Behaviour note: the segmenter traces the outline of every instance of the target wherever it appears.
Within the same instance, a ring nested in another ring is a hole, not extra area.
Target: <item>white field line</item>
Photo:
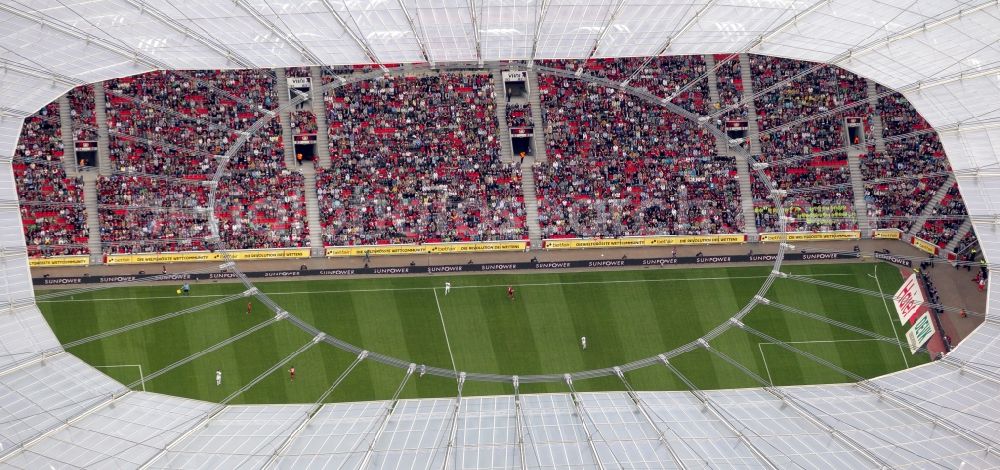
[[[144,376],[141,364],[125,364],[121,365],[115,365],[91,366],[97,368],[114,368],[133,367],[137,367],[139,372],[139,376],[142,389],[144,393],[146,390],[144,380]]]
[[[871,339],[865,339],[828,340],[798,341],[785,341],[784,344],[799,344],[822,343],[858,342],[875,341],[881,341],[873,338]],[[760,342],[758,346],[768,377],[768,382],[772,385],[774,385],[762,347],[764,345],[774,345],[779,344],[772,342]]]
[[[457,366],[450,343],[448,334],[438,296],[435,289],[432,291],[434,295],[435,301],[439,315],[446,342],[447,347],[449,354],[456,376],[457,381],[458,375]]]
[[[901,341],[896,327],[895,320],[888,306],[887,301],[884,296],[884,293],[881,287],[880,282],[877,276],[877,270],[878,264],[875,264],[874,269],[874,277],[876,281],[879,293],[882,295],[882,301],[892,329],[898,344],[901,355],[907,368],[909,367],[907,356],[903,349]]]
[[[451,289],[501,288],[509,286],[522,287],[537,287],[565,285],[614,284],[699,281],[751,279],[764,279],[769,276],[731,276],[729,277],[675,278],[667,279],[644,279],[562,282],[511,284],[469,285],[453,285]],[[185,298],[213,298],[229,296],[233,294],[209,294],[205,295],[169,296],[95,298],[91,299],[59,299],[36,301],[38,303],[82,302],[141,300],[151,300]],[[301,291],[287,292],[262,292],[268,296],[296,295],[334,293],[374,292],[411,291],[417,291],[434,290],[436,287],[411,287],[403,288],[354,289]],[[804,277],[819,277],[854,276],[849,273],[829,273],[825,274],[802,275]]]

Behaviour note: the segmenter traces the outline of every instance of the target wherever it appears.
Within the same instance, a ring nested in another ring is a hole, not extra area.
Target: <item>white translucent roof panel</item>
[[[0,314],[0,372],[13,364],[23,362],[36,357],[41,352],[59,348],[60,344],[36,306],[32,305],[24,307],[9,309]]]
[[[612,7],[611,2],[600,0],[551,0],[544,20],[539,26],[536,58],[559,58],[588,57],[604,24],[605,16],[611,12]]]
[[[23,118],[4,116],[0,113],[0,158],[12,157],[23,123]],[[1,164],[0,165],[7,168],[2,168],[3,172],[10,171],[9,165]],[[5,196],[11,195],[0,190],[0,195]],[[12,195],[16,198],[16,192]]]
[[[374,444],[374,451],[371,457],[372,468],[416,469],[421,468],[437,468],[442,467],[446,455],[443,449],[447,444],[455,416],[454,411],[455,399],[435,399],[433,400],[414,400],[400,401],[387,422],[383,431]]]
[[[420,30],[425,40],[425,46],[432,51],[431,59],[437,62],[446,61],[477,61],[476,34],[473,25],[473,13],[469,7],[469,2],[462,0],[438,0],[434,2],[429,2],[418,0],[404,0],[403,2],[414,21],[420,25]]]
[[[254,8],[245,2],[234,2],[230,0],[153,0],[148,2],[155,8],[176,19],[186,26],[197,32],[211,37],[252,62],[266,67],[287,63],[301,63],[302,59],[292,46],[281,38],[287,32],[279,28],[273,32],[252,16],[249,9]]]
[[[15,202],[17,198],[12,166],[8,163],[0,163],[0,200],[8,204],[9,210],[0,210],[0,247],[15,249],[18,253],[8,253],[0,265],[0,292],[3,296],[0,300],[0,305],[16,306],[32,300],[34,295],[30,273],[27,260],[26,252],[20,253],[21,248],[25,245],[20,213]]]
[[[0,443],[4,449],[38,436],[43,433],[86,411],[109,401],[113,393],[125,391],[124,387],[68,353],[62,353],[0,375],[0,422],[5,423],[0,428]]]
[[[222,468],[260,468],[284,440],[306,417],[310,405],[270,405],[266,406],[230,406],[214,417],[202,428],[187,436],[173,448],[152,463],[151,468],[169,469]]]
[[[949,467],[956,467],[963,461],[973,468],[982,468],[1000,465],[1000,457],[986,454],[982,448],[965,437],[956,434],[924,417],[905,406],[901,406],[851,385],[838,386],[804,387],[788,388],[787,392],[803,401],[818,414],[825,424],[843,433],[893,466],[912,465],[919,468],[928,465],[929,461]]]
[[[326,65],[366,63],[370,61],[362,48],[337,21],[334,15],[320,2],[293,2],[269,4],[265,2],[254,2],[257,10],[274,24],[291,32],[300,44],[317,57]],[[288,57],[292,64],[284,65],[293,65],[296,61],[303,64],[308,63],[304,58]]]
[[[480,37],[483,60],[506,60],[516,58],[530,57],[537,19],[540,8],[540,2],[511,2],[503,0],[487,0],[479,2],[480,21],[481,28]]]
[[[367,402],[365,403],[348,403],[327,405],[317,412],[292,440],[275,464],[275,468],[290,469],[343,467],[348,468],[357,468],[370,445],[377,429],[388,407],[388,402]]]
[[[143,392],[131,392],[84,418],[28,447],[3,463],[16,468],[33,469],[54,467],[59,468],[67,461],[84,468],[94,469],[137,468],[153,457],[173,440],[191,428],[202,417],[208,414],[214,405],[209,403]]]
[[[566,394],[546,394],[542,395],[521,395],[522,416],[524,420],[524,434],[526,459],[529,467],[550,468],[565,468],[596,467],[594,455],[588,443],[583,423],[573,407],[572,398]]]
[[[637,0],[627,2],[615,19],[608,26],[595,55],[599,57],[639,56],[655,54],[664,44],[667,39],[704,6],[705,0],[677,0],[665,1]]]
[[[330,0],[329,2],[348,25],[374,52],[380,61],[388,63],[419,62],[424,61],[416,34],[424,35],[419,29],[415,34],[398,2],[389,2],[385,1],[373,2],[358,0]]]
[[[517,420],[513,396],[500,396],[498,397],[477,397],[463,399],[460,412],[454,451],[454,460],[457,468],[504,469],[520,466],[520,451],[518,447]]]
[[[67,83],[55,82],[50,79],[39,77],[47,77],[51,75],[45,70],[32,65],[31,70],[38,70],[37,74],[22,73],[16,69],[9,69],[5,71],[0,71],[0,79],[3,83],[0,87],[0,105],[4,108],[18,112],[20,116],[29,115],[51,102],[56,97],[70,87]],[[3,140],[3,149],[13,149],[18,137],[16,134],[11,141]],[[6,59],[13,56],[13,61],[24,61],[15,54],[6,54],[0,53]],[[17,117],[3,116],[4,121],[11,120],[22,120]],[[7,124],[7,129],[11,128],[12,124]]]
[[[750,2],[743,0],[721,0],[716,2],[696,20],[686,32],[676,37],[668,53],[676,55],[698,53],[717,53],[738,51],[746,47],[757,38],[791,18],[798,12],[812,5],[814,1],[782,0],[765,0],[757,2]]]
[[[758,459],[723,422],[716,417],[699,401],[691,393],[649,392],[639,392],[638,395],[650,409],[652,417],[684,464],[690,467],[739,468],[765,468],[765,464]]]
[[[980,367],[991,365],[1000,364],[1000,325],[993,323],[988,323],[982,325],[960,343],[958,347],[950,353],[950,357],[955,360],[970,362]],[[994,365],[994,371],[1000,373]]]
[[[833,439],[831,434],[814,424],[807,418],[770,393],[759,389],[708,391],[714,402],[721,407],[728,418],[737,422],[745,436],[758,450],[782,467],[807,468],[863,468],[875,464],[841,442]]]
[[[225,55],[186,35],[179,26],[173,27],[169,24],[159,20],[151,13],[141,11],[139,6],[130,4],[124,0],[42,0],[31,2],[31,6],[47,17],[100,39],[131,50],[136,50],[168,63],[184,63],[191,67],[203,67],[225,61]]]
[[[602,463],[609,469],[618,467],[655,469],[680,468],[670,453],[670,449],[660,440],[660,431],[645,418],[626,393],[589,393],[578,395],[586,411],[589,425],[593,425],[593,432],[596,438],[595,446]]]
[[[837,2],[823,2],[817,7],[797,18],[783,30],[769,36],[763,48],[755,51],[780,56],[796,57],[805,56],[814,57],[818,60],[828,60],[850,49],[856,48],[860,45],[891,44],[892,40],[918,25],[924,24],[931,18],[948,14],[964,6],[967,2],[948,0],[929,2],[872,2],[864,0],[842,0]]]

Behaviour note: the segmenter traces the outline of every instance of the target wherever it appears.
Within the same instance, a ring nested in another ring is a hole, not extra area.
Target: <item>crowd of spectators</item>
[[[861,117],[863,132],[870,134],[871,125],[867,116],[870,112],[867,102],[867,81],[838,67],[788,59],[751,55],[750,60],[762,154],[761,160],[774,162],[793,157],[806,157],[773,165],[768,171],[780,190],[812,189],[797,196],[798,214],[820,214],[790,225],[789,230],[857,229],[846,150],[849,143],[844,120],[850,116]],[[776,219],[773,211],[758,213],[758,230],[774,231]],[[754,174],[753,183],[755,206],[766,205],[767,190]],[[863,103],[845,110],[830,112],[840,106]]]
[[[928,218],[917,234],[918,237],[931,242],[943,248],[957,235],[958,230],[966,220],[967,216],[966,206],[960,195],[957,184],[952,184],[945,194],[941,201],[932,208]]]
[[[714,137],[688,120],[622,92],[581,80],[539,73],[543,119],[545,123],[548,162],[537,164],[534,170],[542,236],[612,237],[633,235],[731,233],[742,231],[743,224],[734,158],[715,156]]]
[[[71,108],[72,125],[75,141],[80,142],[95,142],[98,140],[96,116],[95,103],[95,93],[93,85],[89,84],[73,88],[67,95]]]
[[[391,74],[329,90],[324,96],[332,165],[316,174],[322,227],[307,227],[303,176],[284,165],[281,120],[274,116],[233,151],[232,147],[242,132],[277,108],[275,74],[269,70],[158,72],[106,81],[112,175],[98,179],[100,233],[109,253],[208,250],[208,187],[204,184],[225,161],[227,172],[219,184],[216,211],[224,244],[238,249],[309,246],[309,230],[320,230],[325,245],[526,239],[520,167],[501,160],[493,76],[486,72]],[[539,72],[540,111],[527,104],[507,104],[506,123],[511,128],[532,127],[532,112],[542,112],[548,160],[533,167],[542,237],[611,237],[635,235],[737,233],[744,229],[735,158],[716,154],[715,137],[692,120],[625,92],[579,78],[558,76]],[[859,159],[872,226],[907,230],[947,178],[942,173],[951,170],[935,133],[897,138],[930,127],[899,93],[882,97],[874,111],[868,104],[867,81],[834,66],[750,55],[763,161],[773,163],[765,171],[776,187],[794,193],[784,203],[788,231],[857,229],[846,149],[849,145],[845,117],[860,116],[866,153]],[[86,253],[87,231],[81,180],[67,177],[60,162],[63,154],[58,103],[53,103],[26,120],[13,163],[22,202],[43,201],[51,204],[21,204],[31,255]],[[586,73],[641,89],[700,114],[710,113],[704,56],[542,61],[541,65]],[[943,247],[956,236],[966,211],[957,187],[951,187],[917,235]],[[89,85],[68,92],[75,141],[97,141],[94,87]],[[729,107],[744,97],[739,57],[715,55],[720,107]],[[751,170],[754,222],[761,233],[780,229],[766,184]],[[318,133],[315,114],[302,108],[288,115],[293,136]],[[323,83],[344,75],[374,71],[373,66],[324,68]],[[874,150],[871,115],[876,112],[882,121],[885,151]],[[308,77],[308,67],[286,69],[287,77]],[[832,109],[858,103],[849,109],[823,115]]]
[[[419,75],[389,76],[336,88],[326,100],[332,167],[317,174],[317,185],[325,245],[451,241],[518,240],[526,237],[520,173],[517,166],[501,162],[494,86],[490,75],[485,73],[428,73]]]
[[[83,184],[79,178],[68,178],[62,166],[63,148],[58,102],[53,102],[25,120],[15,152],[12,164],[20,206],[21,217],[29,256],[42,256],[80,254],[88,253],[88,232],[83,201]]]
[[[101,239],[106,254],[142,253],[146,252],[202,250],[211,248],[204,239],[211,234],[208,224],[208,190],[202,183],[194,181],[186,182],[173,179],[142,176],[113,175],[100,177],[97,185]]]
[[[291,113],[291,123],[294,136],[316,134],[318,130],[316,118],[315,114],[311,111],[298,111]]]
[[[219,163],[217,156],[225,153],[236,140],[240,131],[244,130],[277,106],[273,70],[230,70],[226,71],[158,71],[106,82],[112,167],[115,171],[144,173],[177,177],[202,178],[215,171]]]
[[[582,69],[586,74],[621,83],[628,81],[629,86],[646,90],[660,99],[672,97],[671,102],[691,112],[698,114],[706,114],[708,107],[708,83],[704,58],[700,55],[688,55],[686,56],[667,56],[616,58],[580,60],[576,59],[544,60],[539,63],[544,66],[574,71]]]
[[[532,117],[530,104],[517,104],[509,103],[506,107],[506,117],[508,128],[529,128],[533,127]]]
[[[742,69],[738,54],[717,54],[713,57],[716,63],[716,67],[715,72],[717,80],[717,89],[719,96],[719,102],[717,108],[725,108],[739,103],[743,98],[744,85],[742,79]],[[741,107],[743,116],[745,117],[747,107]]]
[[[916,215],[920,215],[947,178],[943,173],[951,170],[938,137],[934,132],[901,137],[912,132],[929,129],[929,125],[901,94],[893,93],[879,85],[875,88],[879,95],[887,94],[878,100],[878,113],[882,121],[885,152],[876,152],[871,149],[861,158],[861,171],[866,184],[866,196],[869,217],[873,218],[873,225],[882,228],[897,228],[904,231],[909,231]]]
[[[307,224],[303,174],[284,169],[252,168],[227,174],[219,183],[216,200],[216,215],[219,220],[219,236],[228,248],[245,249],[309,247],[309,232]]]

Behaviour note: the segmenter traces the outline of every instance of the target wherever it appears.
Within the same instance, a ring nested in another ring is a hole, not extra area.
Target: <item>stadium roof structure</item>
[[[24,118],[76,85],[159,69],[258,68],[311,65],[523,61],[542,59],[750,52],[833,64],[902,92],[940,133],[987,259],[1000,257],[1000,45],[1000,1],[910,0],[539,0],[409,0],[280,2],[269,0],[1,0],[0,5],[0,238],[2,245],[0,331],[0,467],[175,468],[437,467],[498,468],[878,467],[1000,467],[1000,283],[989,283],[987,320],[944,360],[856,384],[710,391],[575,393],[569,384],[566,394],[409,400],[325,405],[227,406],[129,390],[64,351],[35,306],[10,159]]]

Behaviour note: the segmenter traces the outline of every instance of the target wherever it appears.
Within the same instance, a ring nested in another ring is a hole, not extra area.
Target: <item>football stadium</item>
[[[5,307],[0,314],[0,469],[168,469],[849,468],[1000,468],[1000,324],[991,298],[1000,198],[1000,50],[999,1],[707,0],[571,0],[338,2],[73,0],[31,2],[0,0],[0,179]]]

